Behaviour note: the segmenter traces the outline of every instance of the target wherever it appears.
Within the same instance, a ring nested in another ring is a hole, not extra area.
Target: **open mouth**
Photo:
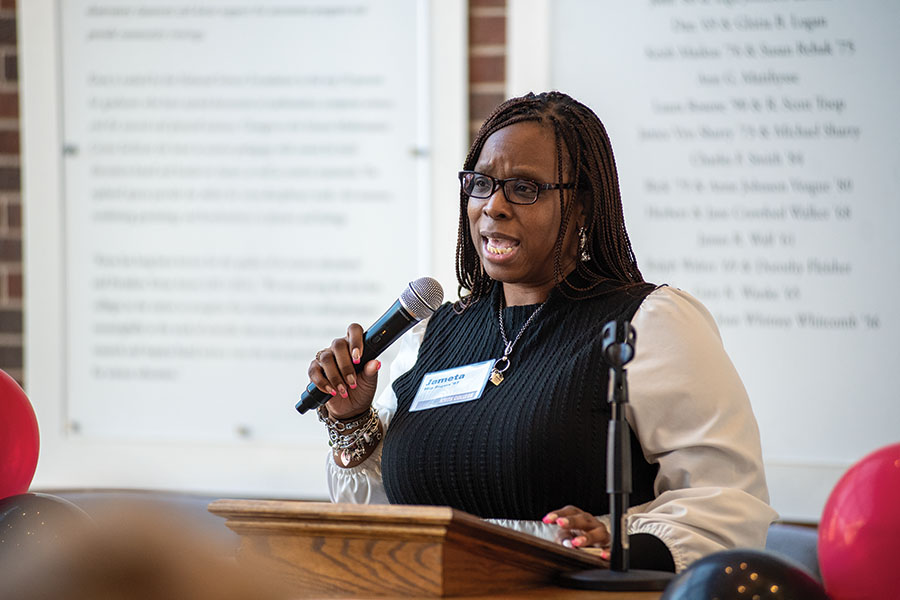
[[[505,238],[489,237],[483,236],[483,241],[486,254],[494,257],[501,258],[511,254],[519,247],[519,241]]]

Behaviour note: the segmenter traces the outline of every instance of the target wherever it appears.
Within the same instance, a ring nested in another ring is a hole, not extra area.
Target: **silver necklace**
[[[512,341],[508,341],[504,326],[503,315],[503,303],[501,302],[498,312],[498,318],[500,331],[505,348],[502,357],[495,362],[490,375],[490,381],[496,386],[503,382],[504,378],[503,373],[509,369],[511,363],[509,357],[514,347],[526,329],[546,304],[546,299],[532,314],[523,325],[516,336]]]

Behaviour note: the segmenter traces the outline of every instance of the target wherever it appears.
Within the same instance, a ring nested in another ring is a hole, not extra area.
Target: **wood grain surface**
[[[241,536],[238,560],[256,570],[268,572],[290,583],[300,598],[324,598],[482,596],[548,585],[560,571],[604,567],[607,563],[595,555],[562,546],[505,528],[449,507],[341,504],[266,500],[217,500],[209,505],[209,511],[226,519],[226,525]],[[586,597],[589,593],[552,587],[562,597]],[[620,596],[624,598],[657,598],[659,594]]]

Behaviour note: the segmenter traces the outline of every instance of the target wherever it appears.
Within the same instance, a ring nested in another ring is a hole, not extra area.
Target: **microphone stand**
[[[676,574],[670,572],[638,569],[629,569],[629,547],[626,520],[626,512],[629,505],[629,496],[632,490],[630,428],[625,418],[625,409],[628,402],[627,374],[624,366],[633,358],[636,334],[630,322],[620,323],[611,320],[602,329],[602,353],[610,368],[609,372],[608,399],[611,409],[611,416],[608,427],[606,488],[609,495],[611,552],[609,569],[592,569],[561,574],[557,582],[564,587],[594,590],[625,591],[662,590]]]

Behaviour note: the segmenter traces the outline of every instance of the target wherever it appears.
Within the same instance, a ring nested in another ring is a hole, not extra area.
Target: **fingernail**
[[[330,386],[329,385],[326,389],[327,393],[328,393],[332,396],[336,396],[337,394],[337,392]]]
[[[599,553],[601,558],[605,560],[609,560],[610,558],[610,552],[604,550]]]
[[[587,540],[582,536],[581,536],[574,538],[572,541],[572,545],[576,547],[579,547],[583,545]]]
[[[551,514],[546,515],[542,520],[545,524],[552,524],[556,518],[556,515],[555,515],[551,513]]]
[[[568,527],[569,523],[569,522],[567,518],[560,518],[556,519],[556,524],[562,527]]]
[[[348,394],[345,387],[341,384],[338,389],[340,394],[342,398],[347,398]]]
[[[376,361],[376,371],[381,369],[382,364],[380,361]]]
[[[352,351],[352,362],[355,364],[359,364],[361,358],[359,349],[355,347]]]
[[[349,385],[351,389],[356,389],[357,385],[357,381],[353,375],[349,375],[347,378],[347,382]]]

